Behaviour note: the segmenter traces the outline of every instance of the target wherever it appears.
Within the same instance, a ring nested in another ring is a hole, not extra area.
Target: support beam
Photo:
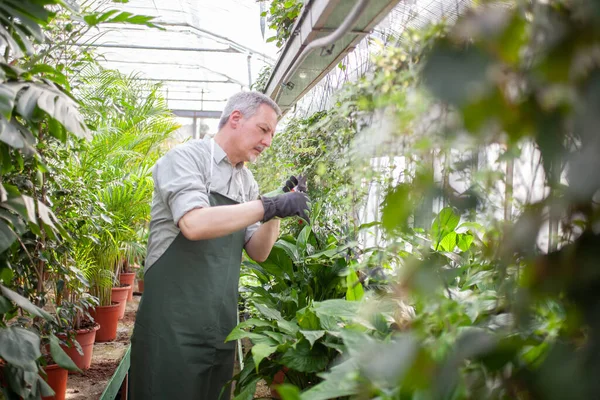
[[[170,111],[178,117],[191,118],[205,118],[220,119],[222,112],[220,111],[195,110],[177,110],[175,109]]]
[[[197,52],[208,52],[231,53],[240,53],[235,48],[229,47],[221,49],[213,48],[187,47],[162,47],[158,46],[126,44],[104,43],[99,43],[95,42],[93,43],[78,43],[76,44],[83,47],[87,46],[89,47],[108,48],[131,49],[153,50],[158,51],[174,51]]]
[[[228,82],[232,82],[242,86],[246,86],[247,85],[230,76],[221,72],[219,72],[201,65],[183,64],[163,62],[129,61],[117,60],[109,59],[105,59],[99,62],[103,64],[106,63],[124,64],[133,65],[154,65],[179,67],[183,67],[187,69],[192,69],[196,68],[204,70],[208,72],[213,73],[226,78]]]

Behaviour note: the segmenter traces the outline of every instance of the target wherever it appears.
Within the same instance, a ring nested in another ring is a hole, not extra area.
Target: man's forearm
[[[260,200],[255,200],[243,204],[209,207],[191,210],[182,217],[179,222],[179,228],[184,236],[189,240],[203,240],[221,237],[243,229],[263,219],[264,213],[264,208]]]
[[[276,219],[273,219],[263,224],[259,227],[245,246],[246,251],[249,257],[258,262],[265,261],[269,255],[273,246],[279,235],[280,221]]]

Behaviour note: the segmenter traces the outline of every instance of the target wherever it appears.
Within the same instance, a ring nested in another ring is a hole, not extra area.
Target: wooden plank
[[[114,400],[117,396],[120,391],[124,381],[128,373],[130,365],[130,361],[131,345],[129,345],[126,352],[124,356],[101,396],[99,400]]]

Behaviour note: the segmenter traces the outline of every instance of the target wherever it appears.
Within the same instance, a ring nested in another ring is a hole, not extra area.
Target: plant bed
[[[99,343],[94,343],[94,351],[91,368],[81,373],[70,374],[67,389],[66,400],[96,400],[101,398],[127,352],[130,344],[130,339],[134,324],[140,297],[134,296],[133,300],[127,303],[125,317],[119,322],[117,332],[117,337],[113,342]]]

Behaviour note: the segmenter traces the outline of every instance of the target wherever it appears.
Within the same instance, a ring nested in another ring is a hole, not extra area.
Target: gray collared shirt
[[[241,163],[235,166],[230,163],[224,151],[218,144],[214,143],[214,155],[210,161],[212,139],[207,137],[201,140],[191,140],[172,149],[159,159],[153,168],[154,192],[151,211],[151,217],[145,271],[158,260],[171,244],[179,233],[178,222],[189,210],[210,206],[207,187],[210,183],[210,191],[218,193],[239,202],[255,200],[259,195],[258,186],[251,172]],[[261,224],[257,223],[246,228],[245,237],[246,243]],[[211,176],[211,162],[213,163]]]

